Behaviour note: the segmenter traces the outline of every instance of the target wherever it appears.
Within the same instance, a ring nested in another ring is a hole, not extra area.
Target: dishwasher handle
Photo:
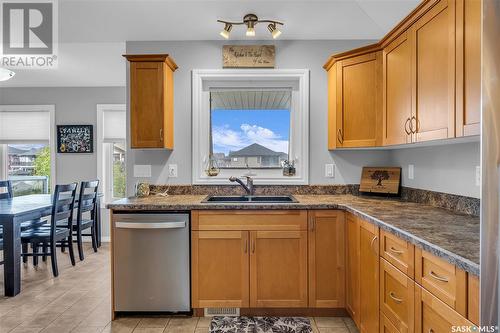
[[[114,223],[116,228],[129,229],[172,229],[185,228],[186,226],[186,221],[178,222],[122,222],[118,221]]]

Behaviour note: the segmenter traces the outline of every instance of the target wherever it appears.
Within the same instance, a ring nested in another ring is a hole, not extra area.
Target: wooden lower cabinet
[[[381,312],[380,313],[380,333],[400,333],[398,330],[390,320]]]
[[[360,247],[360,310],[360,329],[361,333],[365,333],[378,332],[379,328],[379,260],[378,227],[370,223],[360,220],[360,237],[359,241]]]
[[[357,217],[350,213],[346,213],[346,290],[346,308],[355,323],[359,328],[360,324],[360,274],[359,270],[360,252],[359,240],[360,228]]]
[[[479,324],[479,309],[480,287],[479,289],[480,284],[478,276],[474,276],[469,274],[468,279],[468,307],[467,305],[468,313],[467,318],[475,324]]]
[[[393,266],[384,259],[380,259],[380,311],[390,320],[400,333],[413,332],[414,326],[414,293],[415,285],[414,281]]]
[[[279,307],[283,308],[294,307],[307,307],[307,291],[308,287],[307,276],[307,231],[251,231],[250,268],[250,307]]]
[[[326,210],[315,210],[308,213],[309,224],[308,233],[309,299],[309,307],[320,308],[345,308],[345,223],[344,212],[340,211]]]
[[[210,307],[249,307],[249,257],[248,253],[249,241],[249,233],[245,231],[192,231],[192,304],[193,308]]]
[[[455,326],[474,326],[474,324],[462,316],[432,294],[417,284],[415,290],[415,333],[426,333],[430,332],[435,333],[446,333],[453,332],[452,327]]]

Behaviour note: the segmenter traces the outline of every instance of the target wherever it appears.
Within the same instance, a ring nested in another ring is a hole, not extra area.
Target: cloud
[[[277,152],[288,152],[288,140],[284,140],[277,134],[267,128],[255,125],[246,124],[242,124],[239,131],[235,131],[228,126],[214,127],[212,133],[212,138],[216,151],[226,153],[241,149],[254,143],[257,143],[270,149]]]

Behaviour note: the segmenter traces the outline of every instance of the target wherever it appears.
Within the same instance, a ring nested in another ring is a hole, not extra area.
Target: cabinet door
[[[456,11],[457,15],[456,22],[456,62],[456,87],[457,91],[456,110],[456,136],[480,135],[481,89],[481,0],[456,0]]]
[[[364,221],[360,221],[360,294],[361,298],[360,307],[360,332],[364,333],[379,332],[379,264],[378,227]]]
[[[247,231],[192,231],[192,308],[215,307],[249,307],[249,244]]]
[[[381,144],[382,120],[381,114],[382,102],[382,56],[381,52],[375,52],[343,60],[337,64],[337,103],[336,112],[337,132],[336,130],[337,143],[339,147],[359,147],[376,146]]]
[[[413,70],[414,92],[413,104],[414,115],[413,128],[416,132],[415,141],[423,141],[455,137],[455,131],[455,14],[454,10],[455,0],[441,0],[412,26],[411,30],[413,43]]]
[[[337,87],[336,83],[337,77],[337,63],[334,63],[329,69],[327,73],[328,87],[328,145],[328,149],[331,150],[335,149],[340,143],[336,134],[337,130],[337,113],[336,109],[337,97]]]
[[[415,333],[426,333],[430,332],[437,333],[447,333],[456,331],[457,327],[475,327],[474,324],[463,317],[416,283],[415,292]]]
[[[309,307],[343,308],[345,303],[345,241],[344,212],[340,211],[309,211],[308,253],[309,259]]]
[[[410,125],[411,111],[412,86],[411,65],[411,43],[409,39],[410,34],[405,31],[402,35],[395,40],[386,47],[383,52],[383,145],[389,145],[410,143],[412,138]]]
[[[283,308],[292,307],[307,307],[307,231],[251,231],[250,278],[250,307],[279,307]]]
[[[164,74],[164,66],[163,62],[131,62],[130,67],[130,122],[131,148],[164,148],[163,136],[164,114],[164,88],[163,84]]]
[[[346,266],[346,307],[351,316],[358,327],[360,322],[360,280],[359,263],[360,257],[359,236],[360,230],[358,221],[356,217],[350,213],[346,213],[346,230],[347,238],[346,236],[347,244],[346,249],[347,253],[346,257],[347,261]]]

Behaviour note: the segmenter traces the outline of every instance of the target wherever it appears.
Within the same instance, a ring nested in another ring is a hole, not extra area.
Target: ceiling
[[[211,91],[211,107],[213,111],[219,109],[222,110],[287,110],[290,108],[291,90],[226,90],[224,91]]]
[[[15,69],[16,75],[13,79],[0,83],[0,87],[27,87],[50,86],[54,87],[113,86],[125,86],[124,59],[120,56],[125,53],[125,41],[212,40],[221,40],[219,33],[223,26],[216,19],[241,20],[246,13],[254,13],[262,19],[276,19],[284,22],[280,39],[299,40],[378,40],[383,36],[413,9],[418,5],[419,0],[208,0],[59,0],[58,10],[59,66],[53,70],[29,70]],[[265,24],[256,26],[256,40],[272,40]],[[249,40],[244,35],[245,29],[241,26],[234,26],[230,40]]]
[[[281,39],[379,39],[414,8],[419,4],[418,0],[305,0],[299,1],[285,0],[121,0],[60,0],[59,5],[60,42],[113,42],[150,40],[207,40],[220,39],[218,33],[223,27],[216,19],[239,20],[247,13],[254,13],[261,18],[277,19],[285,22]],[[258,39],[271,38],[266,26],[262,24],[256,28]],[[244,39],[244,28],[235,26],[230,39]]]

